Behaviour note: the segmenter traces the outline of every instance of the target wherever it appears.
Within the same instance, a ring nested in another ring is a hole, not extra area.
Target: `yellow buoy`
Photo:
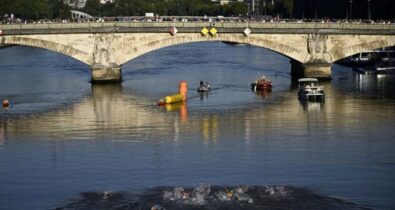
[[[173,103],[180,102],[184,101],[184,97],[180,94],[177,94],[173,95],[167,96],[164,98],[164,102],[167,104]]]
[[[186,104],[183,100],[183,102],[179,102],[173,103],[165,104],[165,107],[167,111],[177,111],[181,109],[182,107],[186,106]]]
[[[9,106],[9,101],[6,99],[4,99],[2,104],[3,106],[3,108],[8,108]]]
[[[179,85],[179,92],[180,93],[168,96],[167,96],[163,99],[158,101],[157,104],[158,106],[162,106],[166,104],[170,104],[174,103],[181,102],[185,101],[187,97],[187,85],[186,81],[181,81]]]

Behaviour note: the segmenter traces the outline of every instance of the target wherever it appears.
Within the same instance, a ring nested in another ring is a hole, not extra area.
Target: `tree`
[[[0,0],[0,20],[5,14],[9,14],[10,12],[10,10],[11,0]]]
[[[101,16],[101,5],[99,1],[100,0],[87,0],[86,4],[83,10],[87,13],[93,16]]]
[[[248,5],[245,3],[241,2],[231,3],[230,6],[228,16],[245,16],[248,12]]]
[[[69,18],[71,15],[71,11],[69,6],[65,4],[64,4],[62,0],[52,0],[50,1],[49,2],[49,6],[48,17],[51,18],[58,18],[62,19],[65,18]]]
[[[38,19],[47,17],[48,13],[48,5],[46,0],[15,0],[13,4],[11,5],[10,12],[14,13],[16,16],[25,19]]]

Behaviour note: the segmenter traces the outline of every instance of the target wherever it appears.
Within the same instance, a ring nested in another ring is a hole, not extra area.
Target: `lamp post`
[[[349,13],[350,11],[349,16],[351,20],[353,17],[353,7],[352,3],[353,5],[353,0],[349,0],[349,5],[350,3],[349,7],[350,5]]]
[[[368,4],[368,20],[371,20],[371,0],[367,0]]]

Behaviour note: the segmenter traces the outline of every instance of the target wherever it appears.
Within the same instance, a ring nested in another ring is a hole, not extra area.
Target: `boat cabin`
[[[318,79],[314,78],[303,78],[298,80],[299,84],[299,88],[301,88],[303,86],[309,86],[311,87],[318,86]]]
[[[318,85],[318,79],[314,78],[303,78],[298,80],[299,84],[299,88],[298,95],[300,99],[315,100],[322,100],[326,97],[325,96],[323,87]]]

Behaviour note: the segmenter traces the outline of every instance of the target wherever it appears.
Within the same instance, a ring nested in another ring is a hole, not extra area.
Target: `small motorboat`
[[[211,88],[210,87],[206,87],[202,86],[204,87],[199,87],[197,88],[197,92],[207,92],[211,90]]]
[[[204,83],[202,80],[200,83],[200,86],[197,88],[197,92],[207,92],[211,90],[209,83],[207,82]]]
[[[266,77],[267,76],[261,75],[256,78],[255,82],[251,83],[251,89],[254,91],[261,91],[270,90],[272,89],[272,85],[271,80]]]
[[[298,95],[299,99],[311,101],[321,101],[325,99],[324,89],[323,86],[319,86],[318,83],[318,79],[314,78],[302,78],[298,80],[299,84],[299,88]]]

